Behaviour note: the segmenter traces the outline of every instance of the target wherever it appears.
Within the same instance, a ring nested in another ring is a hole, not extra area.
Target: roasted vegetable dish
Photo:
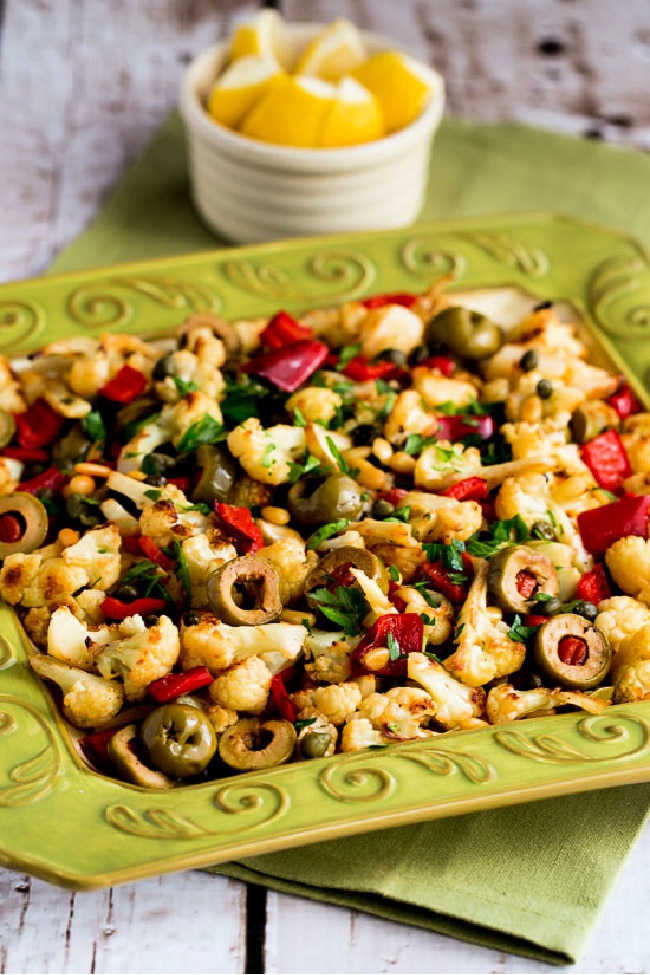
[[[282,310],[265,320],[226,321],[206,313],[180,323],[175,336],[149,340],[121,333],[56,341],[20,362],[0,357],[0,596],[15,609],[31,642],[30,665],[49,685],[86,761],[101,772],[155,789],[209,778],[576,709],[598,714],[611,705],[650,697],[650,419],[625,379],[592,362],[582,333],[549,302],[537,304],[509,328],[453,297],[442,280],[424,293],[380,295],[294,316]]]

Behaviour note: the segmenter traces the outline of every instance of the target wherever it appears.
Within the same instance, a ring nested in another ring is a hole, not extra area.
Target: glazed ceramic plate
[[[47,692],[28,667],[24,637],[9,607],[0,606],[0,864],[65,886],[88,889],[361,832],[580,791],[650,780],[650,703],[614,706],[601,716],[566,714],[297,764],[168,791],[148,791],[93,773],[79,758]],[[617,234],[554,215],[494,218],[379,233],[305,240],[218,251],[10,284],[0,288],[0,352],[23,353],[56,337],[124,330],[146,333],[177,325],[190,313],[209,309],[229,318],[267,315],[281,308],[295,312],[383,291],[422,290],[439,275],[451,275],[451,290],[492,294],[501,291],[568,303],[594,330],[594,341],[616,370],[625,368],[640,395],[650,363],[650,266],[639,243]]]

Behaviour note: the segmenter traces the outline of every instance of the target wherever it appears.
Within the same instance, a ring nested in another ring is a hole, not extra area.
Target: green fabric
[[[377,914],[383,917],[439,931],[459,938],[561,964],[577,961],[618,871],[644,823],[650,802],[650,786],[632,786],[603,792],[595,792],[369,834],[258,857],[216,868],[220,872],[280,890]],[[631,234],[650,246],[650,156],[569,138],[514,124],[482,125],[446,118],[437,137],[433,152],[428,199],[421,220],[432,220],[515,212],[548,210],[585,219]],[[51,272],[201,250],[222,244],[198,220],[189,201],[184,139],[178,116],[171,117],[122,181],[93,225],[54,261]]]

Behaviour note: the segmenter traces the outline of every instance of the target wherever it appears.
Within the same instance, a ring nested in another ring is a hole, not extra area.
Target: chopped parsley
[[[183,380],[181,377],[173,376],[173,380],[178,393],[181,398],[190,393],[198,391],[199,387],[194,380]]]
[[[510,629],[507,634],[510,639],[516,642],[525,642],[532,636],[536,634],[539,628],[538,626],[526,626],[522,624],[521,619],[517,613],[514,618]]]
[[[148,559],[142,559],[131,567],[120,580],[120,584],[135,585],[140,596],[161,598],[168,602],[173,603],[174,599],[164,585],[159,567],[152,561]]]
[[[403,450],[408,454],[412,456],[419,455],[424,449],[437,443],[437,438],[434,436],[429,436],[427,437],[416,433],[408,436],[408,437],[404,444]]]
[[[342,371],[350,361],[360,354],[361,348],[361,344],[351,344],[345,345],[339,350],[339,355],[338,362],[336,366],[337,371]]]
[[[82,419],[82,429],[92,441],[106,441],[106,430],[102,415],[99,411],[94,410],[85,415]]]
[[[308,453],[305,459],[302,463],[290,463],[289,478],[290,483],[294,484],[302,477],[308,474],[322,473],[322,468],[319,460]]]
[[[316,550],[321,546],[322,542],[344,530],[350,523],[350,519],[341,519],[339,521],[328,523],[320,527],[310,538],[306,546],[308,550]]]
[[[223,425],[211,415],[206,413],[196,423],[191,425],[183,435],[177,445],[177,451],[180,453],[192,452],[197,448],[199,444],[209,444],[218,442],[224,440],[226,436]]]
[[[502,548],[512,544],[530,541],[530,532],[523,518],[516,514],[513,518],[498,521],[491,525],[483,538],[473,536],[467,543],[467,551],[472,555],[484,558],[489,558]]]
[[[440,561],[445,569],[452,571],[464,573],[465,569],[465,565],[463,559],[463,554],[465,550],[465,543],[457,539],[454,539],[448,544],[438,542],[428,543],[424,543],[423,548],[429,561],[434,562]]]
[[[389,656],[391,661],[399,660],[400,654],[400,648],[398,642],[393,634],[389,632],[387,636],[387,647],[389,651]]]
[[[351,636],[357,635],[361,629],[363,621],[369,610],[368,604],[361,590],[353,586],[349,588],[337,587],[333,593],[324,587],[314,590],[310,595],[312,601],[316,603],[321,613],[328,619],[341,627],[345,634]]]

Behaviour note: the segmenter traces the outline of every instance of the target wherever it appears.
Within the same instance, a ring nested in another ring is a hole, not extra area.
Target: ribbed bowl
[[[212,121],[204,108],[210,87],[224,64],[227,46],[221,43],[199,54],[186,71],[182,87],[180,106],[188,138],[191,192],[197,211],[207,225],[218,235],[236,243],[254,243],[279,239],[360,230],[391,229],[408,225],[418,216],[424,201],[432,139],[440,123],[444,106],[444,88],[441,76],[431,70],[434,83],[433,96],[422,114],[405,129],[379,140],[352,147],[316,150],[277,146],[244,137]],[[299,51],[323,25],[317,24],[285,24],[285,42]],[[361,32],[369,53],[398,48],[395,43],[376,34]]]

